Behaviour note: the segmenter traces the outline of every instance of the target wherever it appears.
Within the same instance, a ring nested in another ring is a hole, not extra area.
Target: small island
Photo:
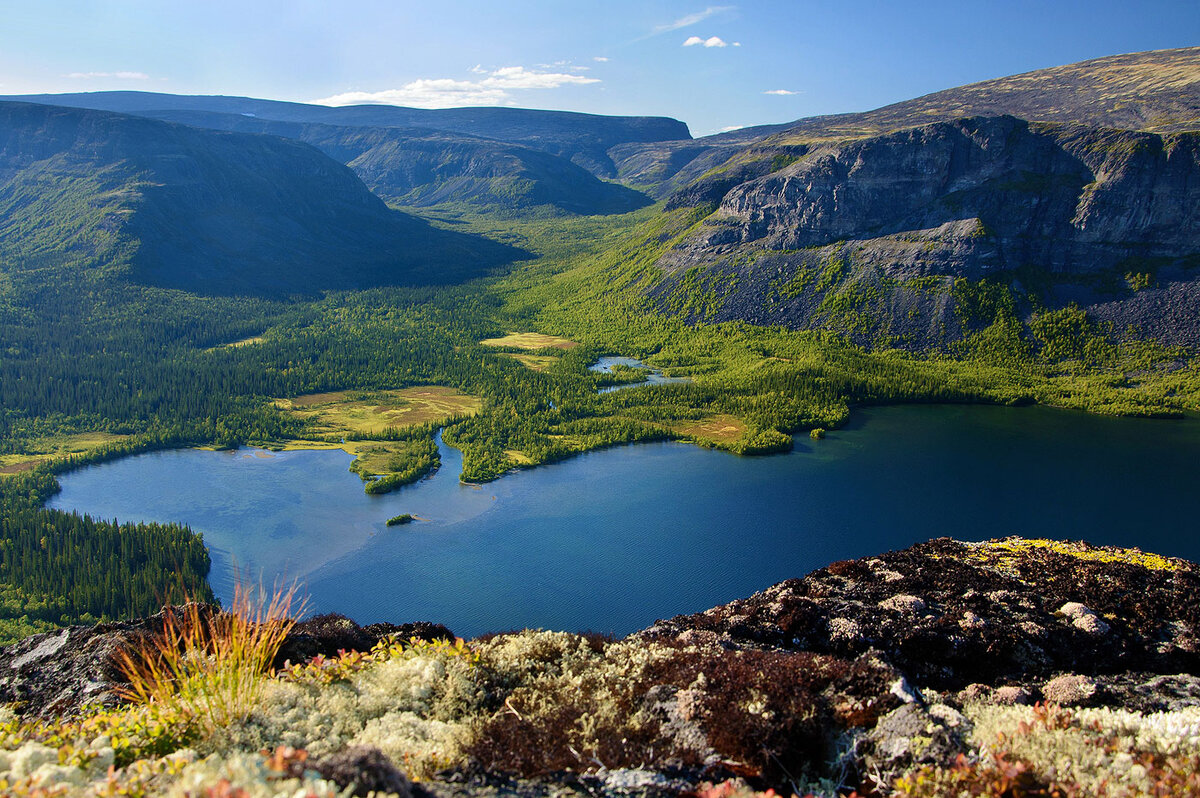
[[[387,520],[386,526],[391,527],[407,524],[412,522],[416,519],[411,514],[405,513],[393,517]]]

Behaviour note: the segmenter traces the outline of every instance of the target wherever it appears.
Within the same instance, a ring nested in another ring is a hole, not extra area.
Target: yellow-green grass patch
[[[746,425],[739,419],[733,416],[725,414],[720,414],[694,421],[687,421],[674,423],[669,427],[676,433],[693,439],[697,441],[709,443],[716,445],[726,445],[734,443],[742,437],[746,430]]]
[[[483,404],[480,399],[445,386],[418,386],[404,389],[368,392],[344,391],[308,395],[287,399],[274,400],[275,407],[311,422],[310,432],[318,436],[352,434],[366,436],[381,434],[388,428],[397,428],[426,423],[438,423],[454,417],[476,414]],[[300,448],[289,444],[286,448]]]
[[[505,450],[505,453],[511,460],[519,465],[533,465],[534,463],[533,459],[520,450]]]
[[[564,338],[530,332],[528,333],[510,333],[502,337],[482,340],[481,344],[486,346],[501,347],[509,347],[530,350],[535,350],[547,348],[553,348],[566,350],[576,347],[578,343]]]
[[[206,351],[214,351],[224,349],[228,349],[239,348],[259,344],[266,340],[262,335],[255,335],[236,341],[208,348]]]
[[[515,353],[501,353],[512,358],[534,371],[544,371],[557,361],[557,357],[553,356],[521,354]]]
[[[31,440],[25,447],[25,452],[0,455],[0,474],[8,475],[32,470],[40,463],[72,455],[86,453],[94,449],[126,439],[128,435],[99,432],[88,432],[69,435],[49,436]]]

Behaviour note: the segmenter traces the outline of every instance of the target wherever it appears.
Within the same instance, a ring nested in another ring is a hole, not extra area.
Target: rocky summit
[[[221,619],[218,608],[169,608],[151,619],[33,636],[0,652],[0,697],[11,705],[0,764],[7,787],[25,795],[54,785],[66,794],[94,795],[105,789],[147,793],[246,795],[424,794],[431,795],[749,795],[762,792],[835,795],[1188,795],[1200,787],[1200,568],[1189,562],[1134,550],[1011,537],[977,544],[943,538],[874,557],[841,562],[707,612],[665,620],[625,639],[525,630],[463,642],[435,624],[360,626],[338,616],[323,616],[294,625],[235,713],[212,717],[183,700],[187,682],[148,704],[135,700],[119,651],[136,651],[184,618]]]

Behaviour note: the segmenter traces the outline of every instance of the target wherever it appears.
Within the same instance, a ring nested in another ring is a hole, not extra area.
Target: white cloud
[[[774,90],[768,90],[763,92],[763,94],[767,95],[788,96],[801,94],[801,92],[784,89],[776,89]]]
[[[684,16],[671,23],[656,26],[654,30],[654,34],[664,33],[676,30],[696,24],[717,14],[735,9],[735,6],[709,6],[705,10]]]
[[[128,71],[119,71],[117,72],[75,72],[64,75],[64,77],[72,79],[114,79],[137,80],[149,80],[150,76],[144,72]]]
[[[522,66],[500,68],[492,72],[489,77],[480,82],[481,86],[508,89],[551,89],[570,84],[589,84],[599,82],[599,79],[562,73],[539,72],[528,70]]]
[[[730,45],[719,37],[715,36],[704,39],[698,36],[690,36],[682,45],[686,47],[701,45],[707,48],[714,48],[712,47],[723,48]],[[732,46],[740,46],[740,42],[734,42]]]
[[[418,79],[398,88],[373,92],[354,91],[312,101],[317,104],[336,106],[356,104],[386,104],[430,108],[445,108],[465,106],[492,106],[510,104],[513,98],[509,91],[558,88],[567,85],[581,85],[599,83],[599,79],[587,77],[581,75],[530,70],[520,66],[513,66],[489,71],[478,68],[470,71],[488,76],[478,81],[448,79]]]
[[[719,132],[723,133],[730,132],[741,129],[745,127],[744,125],[734,125],[720,128]]]
[[[593,57],[593,61],[604,63],[610,60],[608,57],[602,56]]]

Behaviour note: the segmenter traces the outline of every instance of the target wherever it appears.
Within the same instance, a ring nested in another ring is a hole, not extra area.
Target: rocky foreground
[[[873,558],[841,562],[699,615],[675,617],[622,640],[533,630],[455,642],[447,629],[430,624],[360,626],[329,615],[295,625],[274,658],[275,675],[256,675],[230,705],[212,697],[230,688],[223,679],[195,703],[182,685],[176,697],[131,703],[119,653],[151,643],[181,610],[138,621],[38,635],[0,651],[0,701],[12,706],[0,730],[0,786],[9,794],[322,795],[384,793],[406,795],[693,795],[714,798],[763,792],[832,795],[1200,795],[1200,568],[1190,562],[1129,550],[1013,538],[976,544],[941,539]],[[196,617],[221,617],[211,607]]]

